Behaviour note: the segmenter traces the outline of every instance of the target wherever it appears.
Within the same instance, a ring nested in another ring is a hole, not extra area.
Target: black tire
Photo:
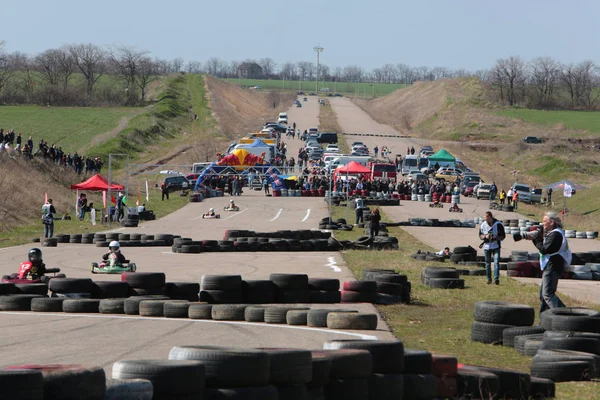
[[[41,297],[37,298],[33,298],[31,302],[31,311],[38,312],[62,312],[62,303],[64,300],[64,298],[56,298]]]
[[[44,380],[42,372],[38,370],[28,369],[23,369],[19,370],[6,370],[0,371],[0,386],[2,389],[2,397],[5,399],[12,399],[41,400],[44,396]]]
[[[165,286],[166,278],[165,273],[151,272],[126,272],[122,274],[122,281],[127,283],[133,288],[145,289],[154,288],[161,288]]]
[[[584,361],[565,361],[543,362],[538,361],[531,364],[531,376],[552,380],[554,382],[587,381],[591,380],[593,373],[590,362]]]
[[[280,388],[270,385],[268,386],[259,386],[239,388],[208,388],[204,391],[203,400],[276,400],[284,398],[280,396]]]
[[[379,283],[384,283],[405,284],[409,281],[406,275],[395,274],[383,273],[369,273],[367,277]]]
[[[591,337],[571,336],[569,337],[545,337],[543,340],[542,349],[557,349],[579,351],[600,355],[600,340]]]
[[[212,313],[211,315],[213,320],[236,321],[245,321],[245,310],[247,306],[239,304],[217,304],[212,307]]]
[[[540,326],[535,326],[523,327],[517,326],[519,327],[513,327],[502,330],[502,342],[503,346],[514,347],[514,338],[521,335],[537,334],[544,333],[545,329]]]
[[[364,330],[373,330],[377,329],[377,324],[378,322],[376,314],[362,313],[344,313],[335,312],[327,314],[327,327],[330,329],[341,329]]]
[[[310,290],[310,303],[317,304],[335,304],[341,302],[341,291],[318,291]]]
[[[94,367],[88,368],[64,365],[64,367],[60,367],[51,366],[46,370],[42,368],[42,372],[44,381],[43,387],[44,393],[42,397],[52,399],[58,399],[73,400],[80,399],[83,392],[86,398],[91,399],[104,399],[106,375],[103,369]]]
[[[209,304],[190,304],[188,311],[188,317],[191,319],[204,319],[208,320],[212,319],[212,309],[213,305]]]
[[[62,308],[64,313],[99,313],[99,305],[101,300],[97,299],[68,298],[63,301]]]
[[[503,330],[513,327],[513,325],[497,324],[475,321],[472,323],[471,334],[471,340],[473,341],[490,344],[502,344],[502,334]]]
[[[307,324],[307,315],[309,311],[310,310],[291,310],[287,312],[286,317],[286,321],[288,325],[302,325],[306,326]]]
[[[291,307],[281,306],[271,306],[269,307],[265,307],[264,318],[264,322],[270,324],[287,324],[287,315],[288,311],[293,310],[309,310],[309,307],[295,307],[289,306]]]
[[[269,278],[279,289],[286,290],[305,290],[309,289],[308,280],[308,275],[304,274],[271,274]]]
[[[377,341],[355,340],[332,340],[324,343],[323,348],[327,350],[350,349],[368,350],[372,357],[372,373],[390,374],[401,373],[404,371],[404,344],[400,341]]]
[[[202,246],[198,245],[190,245],[184,244],[179,248],[178,253],[191,254],[198,254],[202,252]]]
[[[514,340],[514,348],[522,355],[526,354],[525,353],[525,345],[528,340],[539,340],[543,339],[543,334],[532,334],[528,335],[524,335],[516,336]]]
[[[464,289],[465,280],[461,279],[439,278],[429,278],[428,283],[430,288],[451,289]]]
[[[339,291],[340,287],[340,282],[338,279],[316,278],[309,278],[308,282],[308,286],[310,290],[315,291]]]
[[[156,287],[158,288],[149,288],[145,289],[137,288],[130,288],[130,295],[133,296],[149,296],[154,297],[159,296],[167,298],[164,294],[164,288],[160,287]]]
[[[367,350],[363,349],[344,348],[344,349],[327,350],[319,351],[313,351],[312,354],[323,355],[331,361],[330,380],[334,378],[367,378],[372,374],[373,368],[373,362],[371,353]]]
[[[132,360],[130,361],[118,361],[113,364],[112,373],[112,379],[146,379],[151,381],[154,389],[154,398],[164,399],[187,395],[189,399],[193,395],[200,397],[205,388],[205,370],[204,365],[197,361],[185,360]]]
[[[31,311],[31,303],[33,298],[46,297],[48,296],[33,294],[13,294],[15,295],[4,296],[0,296],[0,311]]]
[[[528,356],[531,357],[535,355],[541,346],[542,344],[542,337],[535,339],[527,339],[524,343],[522,355]]]
[[[368,385],[369,399],[388,400],[395,400],[400,398],[404,391],[404,379],[402,374],[394,374],[386,373],[388,374],[373,373],[368,379]]]
[[[529,326],[533,325],[535,314],[533,307],[525,305],[496,301],[480,301],[475,304],[474,321],[517,326]]]
[[[250,280],[242,282],[243,302],[251,304],[264,304],[275,303],[277,298],[277,287],[271,280]]]
[[[124,307],[125,302],[126,298],[110,298],[108,299],[101,299],[99,306],[99,312],[102,314],[125,314]]]
[[[491,399],[495,398],[500,388],[500,381],[497,375],[487,372],[474,369],[464,369],[462,368],[458,370],[457,377],[457,390],[458,398],[475,399]]]
[[[101,299],[114,298],[125,298],[128,296],[130,288],[129,284],[127,282],[109,281],[93,281],[92,297]]]
[[[277,295],[277,299],[279,303],[286,304],[293,304],[310,303],[310,299],[311,291],[307,289],[305,290],[280,290]]]
[[[241,303],[243,298],[243,294],[241,290],[201,290],[199,296],[199,301],[205,302],[213,304],[236,304]]]
[[[437,385],[438,383],[436,377],[430,374],[403,374],[404,393],[404,399],[431,399],[437,397]]]
[[[377,283],[374,281],[345,281],[343,284],[343,291],[350,291],[364,293],[373,293],[377,291]]]
[[[435,267],[425,267],[423,270],[423,276],[430,278],[437,278],[458,279],[459,277],[458,273],[455,268]]]
[[[144,379],[135,379],[123,380],[107,379],[106,384],[106,389],[104,397],[104,400],[151,400],[153,395],[153,387],[151,381]]]
[[[464,369],[474,369],[495,374],[499,379],[499,389],[497,394],[498,398],[527,398],[529,392],[530,382],[530,375],[525,373],[511,370],[506,370],[502,369],[476,366],[465,366]]]
[[[94,289],[94,285],[92,279],[72,278],[54,278],[49,281],[48,289],[55,293],[66,293],[64,294],[73,293],[92,293]]]
[[[265,308],[263,307],[253,306],[249,306],[245,309],[244,313],[244,317],[245,321],[250,322],[264,322],[264,318]]]
[[[166,282],[164,289],[165,295],[172,299],[182,300],[186,300],[194,302],[198,301],[198,299],[200,288],[200,284],[193,282]]]
[[[139,315],[139,305],[142,301],[147,300],[160,300],[158,299],[169,300],[166,296],[157,295],[159,296],[138,296],[132,297],[125,299],[124,306],[124,310],[125,314],[130,315]]]
[[[585,361],[590,363],[593,371],[592,378],[600,376],[600,356],[590,353],[567,350],[553,350],[539,349],[532,359],[533,362],[546,362],[569,361]]]
[[[172,301],[168,302],[165,302],[163,306],[163,313],[164,317],[171,318],[188,318],[189,314],[189,308],[191,303],[184,301],[179,302]]]
[[[320,327],[327,328],[327,315],[332,312],[336,312],[340,313],[344,312],[353,313],[358,313],[358,310],[340,309],[312,309],[308,311],[307,320],[307,325],[311,327]]]
[[[426,351],[413,349],[404,349],[404,374],[431,374],[432,368],[432,354]]]
[[[381,282],[377,282],[377,293],[382,294],[387,294],[397,296],[401,296],[407,290],[404,284],[397,283]]]
[[[457,263],[462,262],[469,261],[472,259],[471,254],[452,254],[451,256],[450,254],[449,260],[450,262]]]
[[[312,378],[312,357],[311,352],[307,350],[289,349],[259,348],[267,353],[269,357],[270,367],[270,374],[269,382],[274,385],[305,384],[309,382]]]
[[[206,275],[202,276],[200,285],[202,290],[219,291],[238,291],[242,289],[242,277],[239,275]]]
[[[263,351],[251,349],[242,349],[208,346],[176,346],[170,350],[168,358],[171,360],[193,360],[202,362],[205,368],[206,383],[207,387],[225,387],[230,388],[252,386],[261,386],[269,384],[269,374],[270,370],[268,354]],[[251,370],[253,373],[246,373]]]
[[[375,291],[371,292],[365,292],[347,291],[345,290],[341,292],[341,303],[373,303],[376,301],[376,297],[377,293]]]
[[[535,399],[547,399],[556,397],[555,392],[555,383],[549,379],[545,379],[532,376],[531,379],[529,394],[529,397]]]
[[[147,299],[140,302],[139,307],[139,315],[146,317],[164,317],[164,304],[169,300],[153,300]]]
[[[469,254],[476,253],[476,251],[473,247],[469,246],[458,246],[454,248],[452,252],[454,254]]]
[[[48,285],[45,283],[37,283],[33,284],[15,284],[16,294],[31,294],[44,295],[44,296],[48,294]]]
[[[600,333],[600,313],[594,310],[586,310],[582,309],[577,311],[565,310],[555,310],[551,316],[552,330],[563,331]]]

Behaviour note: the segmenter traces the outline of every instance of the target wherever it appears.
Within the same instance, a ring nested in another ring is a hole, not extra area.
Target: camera
[[[526,232],[522,233],[517,233],[513,234],[513,238],[515,242],[517,242],[523,239],[529,240],[533,240],[537,238],[542,236],[543,232],[543,227],[539,226],[535,231]]]

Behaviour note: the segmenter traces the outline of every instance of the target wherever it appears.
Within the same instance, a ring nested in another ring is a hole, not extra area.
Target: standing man
[[[264,176],[262,183],[265,195],[269,195],[269,182],[266,176]]]
[[[355,225],[357,225],[360,223],[364,223],[363,210],[364,206],[364,202],[362,198],[358,197],[354,200],[355,204],[355,214],[356,216]]]
[[[564,303],[556,296],[558,281],[560,276],[570,264],[572,259],[572,255],[564,232],[562,222],[556,213],[552,212],[546,212],[542,220],[543,231],[538,234],[532,241],[540,254],[540,265],[542,272],[542,277],[540,291],[540,300],[541,302],[540,313],[548,309],[554,308],[565,307]],[[525,237],[527,240],[531,237]]]
[[[165,197],[169,200],[169,192],[165,182],[164,181],[161,185],[162,200],[160,201],[164,201]]]
[[[52,203],[52,199],[48,199],[46,203],[42,207],[42,221],[44,225],[44,238],[52,238],[54,231],[54,215],[56,211]]]
[[[381,217],[377,208],[374,208],[371,213],[370,218],[369,229],[370,227],[370,237],[374,237],[378,235],[379,233]]]
[[[485,212],[485,221],[481,224],[479,238],[483,241],[482,246],[484,250],[487,282],[488,285],[492,283],[491,264],[493,257],[494,269],[494,284],[499,286],[499,263],[501,243],[505,238],[505,231],[501,222],[495,219],[490,211]]]
[[[79,215],[79,220],[82,221],[84,219],[87,206],[87,200],[86,195],[82,193],[78,201]]]
[[[119,193],[118,197],[116,201],[116,205],[118,213],[117,221],[120,221],[124,216],[124,206],[123,199],[124,201],[123,194],[124,193]]]
[[[506,196],[507,204],[510,206],[512,203],[513,196],[514,192],[512,186],[507,193]]]
[[[519,194],[517,190],[514,190],[513,197],[512,196],[513,204],[513,209],[516,210],[517,210],[518,206],[519,196]]]

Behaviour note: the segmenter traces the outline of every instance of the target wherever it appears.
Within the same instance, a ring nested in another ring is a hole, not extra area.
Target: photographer
[[[495,219],[490,211],[485,213],[485,221],[481,224],[479,237],[483,242],[480,247],[484,248],[486,275],[488,285],[492,283],[491,268],[492,257],[493,257],[494,269],[494,281],[495,285],[499,285],[499,263],[501,243],[505,238],[505,232],[504,227],[501,222]]]
[[[554,308],[565,307],[564,303],[556,296],[556,293],[559,277],[571,263],[572,255],[568,247],[567,239],[563,230],[562,223],[557,214],[553,212],[546,212],[543,218],[542,228],[524,235],[518,233],[513,235],[514,240],[518,241],[522,239],[531,240],[540,253],[540,266],[543,272],[540,290],[540,298],[541,302],[540,313],[550,308]]]

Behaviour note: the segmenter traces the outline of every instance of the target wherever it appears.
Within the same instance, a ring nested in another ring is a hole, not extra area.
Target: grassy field
[[[319,81],[319,89],[328,88],[330,93],[339,93],[347,95],[354,95],[360,97],[373,97],[384,96],[398,89],[409,86],[405,84],[365,83]],[[264,90],[284,90],[301,91],[307,93],[316,91],[315,81],[279,80],[255,79],[241,79],[229,78],[227,82],[239,84],[242,87],[247,88],[255,86],[262,86]],[[322,96],[328,94],[321,92]]]
[[[400,251],[370,251],[349,250],[342,253],[344,260],[356,277],[360,280],[363,268],[383,268],[394,269],[407,276],[412,285],[412,305],[398,305],[376,306],[396,336],[404,342],[405,347],[425,350],[437,353],[455,355],[460,363],[512,369],[529,373],[531,357],[522,356],[512,348],[472,342],[470,338],[470,331],[473,320],[474,303],[483,300],[498,300],[531,305],[536,311],[536,321],[540,319],[537,313],[539,306],[539,288],[534,285],[524,284],[501,275],[501,286],[487,286],[484,277],[464,276],[466,288],[462,290],[431,289],[419,283],[422,269],[435,263],[415,260],[409,256],[418,250],[429,251],[434,250],[398,227],[389,228],[390,234],[399,238]],[[557,399],[597,399],[600,388],[599,382],[573,382],[557,384]],[[353,232],[335,232],[337,239],[354,239],[364,234],[362,229],[355,228]],[[567,297],[561,296],[564,302],[571,306],[582,306],[600,309],[597,305],[583,304]],[[345,207],[334,207],[334,218],[345,218]],[[354,219],[354,211],[350,210],[350,220]],[[387,220],[383,212],[383,221]],[[439,264],[439,266],[450,266],[446,264]]]
[[[140,112],[141,108],[128,108],[124,107],[116,108],[90,107],[50,107],[28,106],[0,106],[0,126],[6,130],[13,129],[17,132],[22,132],[23,143],[32,135],[35,149],[41,139],[61,147],[67,152],[81,151],[87,148],[95,136],[108,132],[119,126],[121,119],[128,119]]]
[[[499,115],[519,119],[529,123],[550,125],[563,124],[566,129],[578,129],[585,130],[591,133],[600,133],[600,112],[570,111],[552,111],[523,109],[509,109],[496,112]]]

